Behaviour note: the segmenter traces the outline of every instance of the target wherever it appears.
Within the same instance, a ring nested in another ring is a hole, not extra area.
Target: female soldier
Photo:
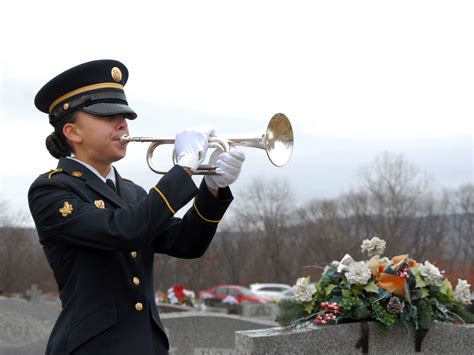
[[[48,342],[46,354],[167,354],[169,344],[154,303],[153,282],[153,253],[162,253],[182,258],[197,258],[204,254],[214,236],[217,225],[233,198],[228,186],[237,179],[245,156],[236,149],[210,158],[217,164],[220,175],[206,176],[198,190],[190,176],[206,155],[209,132],[185,131],[177,134],[175,144],[177,163],[147,194],[143,188],[121,177],[112,164],[125,156],[127,146],[120,143],[120,137],[128,132],[127,119],[134,120],[137,115],[128,105],[124,92],[124,86],[128,78],[127,68],[120,62],[113,60],[99,60],[82,64],[70,69],[51,80],[35,96],[35,106],[48,115],[54,131],[46,140],[47,149],[59,162],[57,168],[39,176],[31,185],[28,196],[30,208],[41,243],[58,285],[62,309]],[[174,213],[194,198],[194,204],[181,219],[174,217]]]

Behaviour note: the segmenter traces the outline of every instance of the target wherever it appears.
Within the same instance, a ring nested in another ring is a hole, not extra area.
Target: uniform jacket
[[[31,186],[28,195],[30,209],[38,231],[39,239],[56,279],[62,304],[62,310],[49,339],[46,354],[152,354],[157,352],[156,344],[160,345],[165,353],[169,345],[155,305],[153,286],[153,263],[154,253],[162,253],[181,258],[196,258],[202,256],[210,244],[220,220],[232,199],[232,194],[228,188],[220,190],[218,200],[210,194],[204,181],[198,189],[188,174],[181,168],[175,165],[148,193],[141,187],[116,175],[117,194],[90,170],[74,160],[62,158],[59,162],[58,168],[37,178]],[[194,198],[194,204],[181,219],[172,215]]]

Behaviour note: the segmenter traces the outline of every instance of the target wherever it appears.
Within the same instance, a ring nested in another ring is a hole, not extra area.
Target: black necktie
[[[117,193],[116,187],[113,181],[114,180],[108,179],[107,178],[106,183],[113,191]]]

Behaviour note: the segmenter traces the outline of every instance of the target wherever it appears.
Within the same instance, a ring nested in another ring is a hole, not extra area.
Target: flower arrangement
[[[390,259],[381,256],[385,249],[386,242],[375,237],[363,241],[361,249],[369,255],[370,259],[366,261],[354,261],[350,255],[346,254],[341,261],[334,261],[326,266],[319,281],[313,285],[309,277],[299,278],[293,287],[294,299],[280,302],[280,313],[277,320],[281,325],[315,324],[320,325],[336,324],[351,321],[376,320],[388,330],[398,323],[410,324],[417,330],[429,330],[433,320],[447,321],[457,323],[472,322],[474,317],[465,310],[464,306],[470,304],[470,285],[464,280],[459,280],[455,288],[440,270],[428,261],[418,263],[405,255],[397,256]]]
[[[195,292],[185,289],[183,285],[175,285],[167,290],[167,298],[168,302],[172,304],[185,305],[193,307],[196,305]]]

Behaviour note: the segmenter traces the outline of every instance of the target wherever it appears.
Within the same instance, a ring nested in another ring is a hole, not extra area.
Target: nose
[[[127,124],[126,120],[124,116],[120,115],[121,116],[116,116],[117,124],[117,128],[119,131],[123,131],[127,130],[128,125]]]

